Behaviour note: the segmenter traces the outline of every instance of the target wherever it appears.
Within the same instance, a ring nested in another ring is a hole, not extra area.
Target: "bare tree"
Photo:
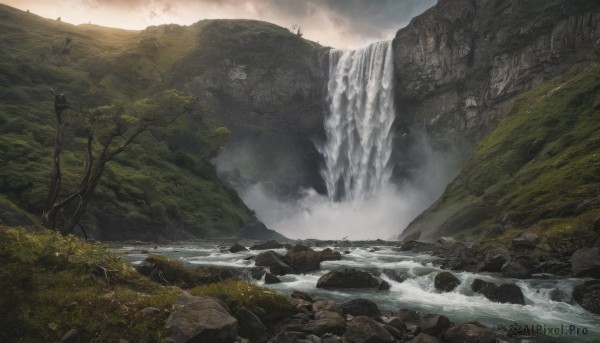
[[[116,102],[109,106],[103,106],[91,109],[71,106],[63,94],[57,94],[52,90],[54,97],[54,109],[58,126],[56,134],[51,169],[51,177],[49,191],[42,214],[42,224],[48,228],[60,231],[64,234],[72,233],[84,214],[87,206],[94,193],[95,189],[107,163],[113,160],[124,151],[144,132],[152,127],[165,126],[171,123],[184,114],[192,111],[193,104],[197,101],[175,90],[168,90],[151,99],[144,99],[132,104],[127,104],[123,102]],[[60,160],[64,144],[65,126],[65,111],[72,113],[76,122],[84,127],[86,143],[84,170],[78,187],[75,191],[67,192],[62,189],[62,176]],[[61,211],[66,212],[64,221],[57,229],[57,214]]]

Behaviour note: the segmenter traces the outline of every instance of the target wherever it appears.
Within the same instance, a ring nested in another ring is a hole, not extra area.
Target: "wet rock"
[[[536,247],[535,246],[540,242],[540,240],[537,234],[529,232],[524,232],[517,238],[513,239],[512,244],[515,247],[519,247],[531,249]]]
[[[264,223],[260,222],[255,222],[257,223],[249,224],[242,228],[239,233],[239,237],[255,240],[286,240],[287,238],[279,233],[273,230],[267,228]],[[267,249],[273,249],[272,247]]]
[[[379,285],[378,290],[381,291],[385,291],[390,289],[391,287],[391,285],[386,281],[384,280],[383,279]]]
[[[441,272],[437,274],[434,280],[434,286],[438,291],[445,292],[449,292],[455,289],[461,283],[459,279],[450,272]]]
[[[348,254],[352,253],[348,250],[347,250],[343,252],[345,253],[343,254]]]
[[[382,270],[383,275],[384,274],[389,278],[397,282],[401,283],[405,281],[409,278],[409,274],[407,270],[399,269],[386,269]]]
[[[421,333],[414,337],[415,338],[410,339],[410,343],[439,343],[440,341],[438,338],[424,333]]]
[[[269,265],[269,269],[272,274],[277,275],[283,275],[292,274],[295,272],[293,268],[283,262],[280,262]]]
[[[312,308],[313,312],[318,313],[316,312],[325,311],[332,311],[341,314],[343,313],[340,307],[337,303],[330,300],[324,300],[320,299],[322,300],[317,300],[313,303]]]
[[[355,299],[344,303],[340,305],[344,315],[360,316],[375,317],[380,316],[381,313],[378,307],[373,301],[366,299]]]
[[[493,330],[485,326],[478,322],[470,322],[454,326],[448,329],[443,335],[444,341],[451,343],[492,343],[496,342],[496,336]]]
[[[597,232],[600,232],[600,217],[598,217],[593,221],[592,225],[592,229]]]
[[[450,319],[442,315],[434,314],[427,314],[421,318],[420,327],[422,332],[429,335],[436,336],[440,334],[446,330],[451,324]]]
[[[307,293],[296,290],[294,290],[291,295],[292,298],[295,298],[305,300],[312,303],[313,302],[314,302],[313,298],[308,294]]]
[[[342,337],[336,335],[330,334],[326,334],[322,336],[322,343],[343,343],[343,341]]]
[[[569,303],[568,302],[570,301],[570,296],[564,292],[558,289],[553,289],[553,290],[549,292],[549,296],[552,301]]]
[[[283,258],[283,256],[273,251],[269,250],[258,254],[254,259],[256,267],[257,266],[262,266],[267,267],[272,264],[280,262],[282,262]]]
[[[260,280],[262,277],[267,272],[261,267],[254,267],[249,269],[252,277],[257,280]]]
[[[281,279],[280,279],[276,276],[270,273],[266,273],[265,276],[265,284],[272,284],[281,283]]]
[[[420,252],[432,251],[435,249],[435,245],[431,243],[421,242],[414,240],[410,240],[406,242],[405,242],[401,245],[399,250],[401,251],[405,251]]]
[[[520,288],[515,284],[501,284],[496,290],[492,299],[489,299],[496,302],[505,303],[509,303],[516,304],[525,305],[524,296]]]
[[[236,243],[229,248],[229,252],[233,253],[237,253],[238,252],[248,250],[244,246],[236,242]]]
[[[233,342],[238,335],[238,320],[232,316],[226,305],[216,298],[210,297],[195,297],[185,293],[179,297],[166,322],[168,340],[174,343],[201,342],[228,343]]]
[[[352,270],[338,271],[332,271],[320,277],[317,283],[317,288],[335,289],[338,288],[378,288],[380,283],[373,275],[367,272],[350,269]]]
[[[238,320],[240,328],[240,336],[247,338],[252,342],[263,343],[267,341],[269,337],[269,333],[268,330],[259,318],[251,311],[247,307],[242,307],[237,311],[236,316]]]
[[[320,257],[322,262],[323,261],[332,261],[341,260],[341,255],[338,251],[334,251],[329,248],[327,248],[319,252]]]
[[[486,298],[491,299],[493,298],[495,293],[497,289],[498,288],[496,284],[479,279],[474,279],[473,283],[471,284],[471,288],[474,292],[483,294]]]
[[[572,294],[573,298],[580,306],[588,311],[596,314],[600,314],[600,280],[592,280],[584,283],[575,287]]]
[[[280,249],[284,247],[284,245],[274,240],[268,240],[266,242],[254,245],[250,247],[250,250],[263,250],[276,249]]]
[[[500,272],[504,264],[508,262],[509,257],[507,257],[507,254],[499,253],[494,253],[490,254],[487,254],[485,259],[484,264],[481,270],[485,272]]]
[[[510,261],[503,266],[501,270],[503,275],[506,277],[515,278],[526,278],[530,276],[531,274],[528,268],[527,268],[519,262],[517,261]]]
[[[294,246],[289,246],[288,244],[288,253],[296,253],[310,251],[315,251],[311,248],[303,244],[297,244]]]
[[[600,247],[593,247],[591,248],[582,248],[574,252],[570,260],[573,275],[577,277],[587,277],[600,278]]]
[[[344,335],[345,340],[349,343],[382,343],[393,342],[394,340],[393,336],[379,323],[370,318],[363,316],[357,316],[348,325],[348,327]]]
[[[320,254],[312,250],[306,250],[308,251],[290,252],[285,256],[286,260],[291,267],[295,269],[296,272],[303,273],[314,271],[319,269],[321,260]]]
[[[405,330],[399,330],[396,328],[390,325],[383,323],[380,322],[380,323],[385,330],[389,333],[396,339],[400,340],[402,339],[405,332]]]
[[[346,330],[346,324],[343,318],[339,313],[335,312],[325,311],[321,311],[318,319],[311,321],[303,326],[302,329],[305,332],[317,335],[318,336],[322,336],[327,333],[338,335],[343,335]]]
[[[382,322],[387,325],[394,327],[396,329],[401,332],[405,332],[407,328],[403,321],[398,317],[384,317],[383,319],[382,317]]]
[[[321,338],[315,335],[311,334],[309,335],[308,335],[303,339],[308,343],[322,343],[322,342]]]

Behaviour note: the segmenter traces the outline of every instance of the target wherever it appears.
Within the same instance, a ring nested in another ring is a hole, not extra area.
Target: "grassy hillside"
[[[34,221],[39,217],[47,189],[55,127],[50,88],[65,94],[71,103],[89,106],[108,104],[115,99],[130,101],[151,96],[161,90],[175,86],[169,76],[175,64],[197,47],[200,26],[183,27],[175,25],[152,27],[142,31],[131,31],[87,25],[76,26],[47,19],[0,4],[0,165],[0,220],[6,224],[18,224]],[[193,114],[181,118],[167,129],[153,130],[139,139],[138,143],[109,166],[97,191],[97,195],[84,220],[84,225],[100,239],[170,239],[187,237],[179,229],[198,237],[210,237],[234,234],[240,227],[255,220],[253,213],[244,205],[235,193],[221,184],[209,159],[215,156],[219,144],[217,130],[222,124],[217,113],[204,111],[200,106]],[[82,170],[81,149],[83,142],[73,125],[68,133],[63,161],[67,186],[74,186],[74,177]]]
[[[434,239],[439,236],[454,235],[475,240],[490,237],[490,229],[497,227],[495,235],[499,233],[507,239],[515,237],[524,228],[553,239],[570,238],[574,237],[584,241],[592,237],[591,224],[600,214],[600,64],[594,64],[582,70],[575,70],[540,85],[520,97],[509,114],[480,144],[463,170],[448,186],[439,200],[411,223],[401,236],[405,237],[421,235],[421,239]]]

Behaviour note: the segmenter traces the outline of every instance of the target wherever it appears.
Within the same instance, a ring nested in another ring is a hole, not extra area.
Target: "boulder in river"
[[[239,243],[236,242],[236,243],[229,248],[229,252],[233,253],[237,253],[238,252],[247,250],[246,247],[245,247]]]
[[[265,276],[265,284],[272,284],[281,283],[281,280],[276,276],[270,273],[266,273]]]
[[[322,262],[323,261],[332,261],[341,260],[341,256],[340,252],[336,251],[334,251],[329,248],[327,248],[319,252],[320,257]]]
[[[480,323],[475,321],[475,322],[464,323],[451,327],[444,333],[443,337],[445,342],[454,343],[492,343],[496,342],[496,336],[493,330]]]
[[[274,240],[268,240],[266,242],[254,245],[250,247],[250,250],[260,250],[279,249],[284,247],[284,245],[283,244]]]
[[[519,304],[524,305],[525,303],[523,294],[520,288],[515,284],[504,284],[497,286],[496,284],[479,279],[475,279],[471,285],[471,289],[475,292],[480,293],[490,300],[495,302]]]
[[[600,280],[592,280],[590,281],[586,281],[584,284],[576,286],[573,291],[573,299],[582,307],[588,311],[596,314],[600,314]]]
[[[284,257],[287,263],[297,272],[302,273],[314,271],[319,269],[321,260],[320,254],[312,250],[306,250],[308,251],[290,252]]]
[[[381,315],[381,313],[377,305],[373,301],[366,299],[362,299],[358,298],[341,304],[341,308],[345,316],[349,314],[356,317],[357,316],[377,317]]]
[[[435,249],[435,245],[431,243],[422,242],[414,240],[410,240],[403,243],[402,244],[399,249],[400,251],[404,251],[421,252],[432,251]]]
[[[380,281],[376,279],[373,275],[367,272],[352,269],[348,269],[344,271],[332,271],[320,277],[317,283],[317,288],[335,289],[338,288],[378,288],[380,284]]]
[[[437,290],[443,292],[449,292],[455,289],[461,282],[456,276],[449,272],[441,272],[437,274],[434,280],[434,285]]]
[[[284,262],[282,256],[273,251],[269,250],[270,251],[263,252],[256,256],[254,260],[256,266],[262,266],[269,267],[271,273],[275,275],[282,275],[291,274],[294,272],[293,268]]]
[[[229,343],[234,341],[238,335],[238,322],[236,318],[232,316],[226,305],[217,298],[209,297],[197,297],[184,293],[179,298],[173,308],[166,322],[168,341],[175,343],[200,342]]]
[[[570,260],[572,268],[572,272],[574,276],[579,277],[587,277],[600,278],[600,247],[596,247],[589,248],[581,248],[574,252]]]
[[[381,343],[394,342],[394,337],[386,330],[382,324],[370,318],[363,316],[359,316],[351,320],[344,335],[345,340],[349,343]]]

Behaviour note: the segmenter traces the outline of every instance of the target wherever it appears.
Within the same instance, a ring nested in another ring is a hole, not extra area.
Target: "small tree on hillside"
[[[81,219],[101,177],[107,163],[113,160],[124,151],[144,132],[153,127],[165,126],[173,122],[182,115],[191,111],[195,100],[175,90],[166,90],[154,98],[141,100],[132,104],[121,101],[117,101],[110,105],[87,109],[80,108],[70,105],[63,94],[57,94],[52,90],[54,97],[54,110],[56,115],[57,127],[52,162],[50,187],[42,215],[42,224],[46,227],[54,230],[58,230],[64,234],[72,233]],[[67,113],[72,114],[75,123],[83,129],[86,143],[84,170],[79,181],[79,185],[76,190],[68,192],[62,189],[62,176],[60,159],[63,149],[66,123],[65,118]],[[61,223],[57,223],[57,216],[60,211],[65,215]]]

